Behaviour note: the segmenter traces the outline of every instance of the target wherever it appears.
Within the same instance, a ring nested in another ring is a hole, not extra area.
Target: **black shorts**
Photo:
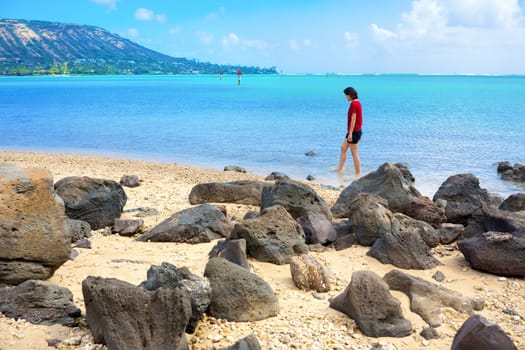
[[[352,144],[356,144],[360,141],[362,134],[362,130],[358,130],[360,131],[354,132],[352,134],[352,140],[351,142],[347,140],[347,143]],[[345,136],[345,139],[348,139],[348,132]]]

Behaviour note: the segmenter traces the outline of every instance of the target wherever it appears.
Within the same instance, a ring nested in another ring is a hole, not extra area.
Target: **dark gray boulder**
[[[336,241],[332,244],[337,251],[342,250],[352,247],[356,242],[356,238],[354,233],[351,229],[348,221],[343,221],[332,224],[336,231],[337,235]]]
[[[409,297],[410,301],[410,310],[417,314],[432,327],[437,327],[441,325],[441,308],[446,307],[450,307],[459,312],[471,314],[476,310],[479,311],[484,308],[484,299],[466,297],[455,291],[451,290],[417,277],[405,273],[399,270],[392,270],[383,277],[391,290],[401,291]]]
[[[231,346],[221,348],[220,350],[260,350],[261,346],[257,337],[255,334],[251,334],[241,339]]]
[[[512,233],[519,236],[523,236],[525,233],[525,212],[523,211],[512,212],[499,209],[495,206],[484,204],[478,212],[470,218],[468,226],[465,229],[463,235],[466,239],[489,231],[506,232]]]
[[[71,237],[67,225],[67,218],[64,211],[64,203],[54,192],[52,175],[48,170],[40,168],[32,168],[26,169],[10,164],[0,164],[0,283],[17,284],[30,279],[38,279],[45,280],[51,277],[56,269],[69,259],[71,248]]]
[[[91,242],[87,239],[81,239],[73,244],[72,247],[73,248],[91,249],[92,247]]]
[[[208,309],[208,313],[214,317],[235,322],[248,322],[262,320],[277,315],[279,311],[278,299],[269,285],[263,279],[241,267],[222,258],[218,257],[209,260],[204,271],[204,276],[209,279],[212,292],[211,302]]]
[[[310,211],[304,216],[297,218],[298,223],[300,224],[305,234],[305,240],[306,244],[320,244],[325,245],[329,244],[333,242],[337,239],[337,233],[332,224],[323,214],[314,211]]]
[[[266,181],[270,181],[285,180],[290,179],[289,176],[281,172],[273,172],[265,178]]]
[[[144,220],[140,219],[116,219],[112,227],[112,232],[120,235],[121,236],[130,237],[138,233],[144,226]]]
[[[388,201],[382,197],[374,194],[366,193],[359,193],[350,204],[348,216],[348,223],[350,227],[350,231],[353,232],[358,243],[363,246],[372,246],[374,242],[383,237],[386,233],[390,233],[392,229],[392,213],[388,208]]]
[[[140,186],[140,180],[138,176],[134,175],[123,175],[120,180],[119,183],[123,186],[129,187],[131,188]]]
[[[305,237],[304,232],[301,227],[282,206],[278,205],[264,209],[258,217],[244,220],[234,226],[229,239],[245,239],[247,246],[247,253],[251,256],[260,261],[269,262],[280,265],[288,263],[292,256],[309,252],[305,242]]]
[[[216,245],[212,249],[209,254],[209,258],[217,257],[221,257],[229,261],[247,269],[249,272],[250,266],[247,259],[246,244],[246,239],[228,239],[226,240],[219,240]]]
[[[107,345],[108,349],[117,350],[188,350],[185,334],[185,330],[192,314],[190,297],[186,291],[181,289],[160,288],[152,292],[117,279],[88,276],[82,283],[82,289],[86,310],[86,320],[96,343]]]
[[[513,166],[508,162],[499,162],[497,170],[500,174],[503,180],[511,181],[520,184],[525,184],[525,165],[517,163]]]
[[[112,180],[90,178],[85,177],[67,177],[62,179],[55,183],[55,192],[63,199],[65,204],[66,214],[69,218],[82,220],[88,222],[93,230],[96,230],[113,225],[115,219],[120,217],[127,200],[127,196],[124,190],[120,184]]]
[[[437,228],[441,224],[447,221],[444,208],[440,207],[427,197],[423,196],[421,197],[415,197],[407,209],[404,213],[409,216],[417,220],[423,221],[428,223]]]
[[[428,326],[430,327],[425,327],[420,333],[420,334],[423,338],[427,340],[438,339],[440,338],[439,332],[433,327]]]
[[[416,198],[421,196],[420,192],[412,185],[412,183],[398,166],[390,163],[385,163],[379,167],[376,171],[370,173],[358,180],[354,181],[346,188],[342,192],[334,205],[331,209],[334,216],[338,218],[348,217],[350,213],[349,210],[351,203],[359,193],[368,193],[375,194],[384,198],[388,201],[388,208],[393,212],[406,212],[412,202]]]
[[[377,259],[384,264],[391,264],[397,267],[405,269],[430,269],[442,264],[430,254],[430,248],[439,244],[439,234],[431,225],[424,222],[415,220],[401,213],[397,213],[393,215],[392,226],[392,232],[385,234],[382,239],[377,240],[367,254]]]
[[[228,165],[224,167],[224,171],[229,171],[242,173],[246,173],[246,169],[243,167],[235,165]]]
[[[444,273],[438,270],[432,276],[432,278],[438,282],[442,282],[445,281],[446,277]]]
[[[191,317],[186,328],[186,333],[193,333],[201,317],[205,312],[208,307],[211,300],[211,288],[209,282],[205,279],[190,272],[187,267],[178,268],[175,266],[164,261],[160,266],[151,266],[147,273],[147,280],[139,285],[146,290],[153,291],[162,288],[167,288],[176,289],[180,288],[188,292],[190,297],[192,313]]]
[[[204,204],[199,206],[186,209],[176,213],[136,239],[138,241],[195,243],[209,242],[216,239],[227,237],[231,232],[233,225],[221,209],[209,204]]]
[[[248,205],[260,206],[262,190],[267,183],[260,181],[252,181],[245,180],[236,182],[219,183],[215,182],[198,184],[193,187],[189,195],[189,200],[191,204],[214,203],[232,203]]]
[[[500,204],[499,209],[514,212],[521,211],[525,211],[525,193],[517,193],[511,195]]]
[[[427,222],[411,218],[412,217],[397,213],[399,214],[394,214],[394,218],[400,223],[400,230],[410,230],[418,233],[422,240],[426,243],[428,247],[433,248],[439,245],[441,237],[438,230],[428,223]],[[397,226],[393,225],[393,229],[398,229]]]
[[[0,288],[0,312],[7,317],[18,319],[24,319],[32,324],[45,325],[51,325],[58,324],[66,326],[74,326],[78,325],[77,318],[81,316],[81,311],[73,302],[73,295],[70,290],[46,281],[28,280],[14,287]]]
[[[67,218],[67,227],[68,233],[71,237],[71,243],[77,242],[82,239],[91,237],[91,227],[88,223],[84,221]]]
[[[509,233],[495,232],[491,231],[464,240],[458,241],[458,247],[472,267],[478,270],[500,275],[507,276],[525,277],[525,236],[519,237]]]
[[[409,164],[407,163],[395,163],[394,165],[400,170],[403,176],[410,184],[414,184],[415,182],[415,178],[409,169]]]
[[[487,191],[479,186],[479,180],[474,174],[457,174],[449,177],[440,187],[433,197],[433,201],[442,200],[446,201],[445,213],[448,222],[458,224],[467,225],[470,218],[479,211],[484,203],[490,203],[490,197]]]
[[[330,300],[330,307],[343,313],[355,320],[361,330],[366,336],[373,337],[403,337],[412,333],[412,326],[409,320],[404,319],[399,301],[390,294],[388,285],[382,278],[373,272],[369,271],[358,271],[353,272],[351,281],[343,292]]]
[[[309,213],[307,212],[314,211],[323,214],[329,221],[333,218],[328,204],[309,186],[292,180],[281,180],[272,185],[268,185],[263,188],[261,200],[261,210],[276,205],[281,205],[296,219]]]
[[[27,262],[20,260],[4,261],[0,260],[0,279],[3,284],[16,285],[27,280],[36,279],[44,280],[53,275],[55,269],[50,266],[46,266],[41,262]],[[69,260],[69,253],[68,258]]]
[[[462,224],[442,223],[438,228],[440,239],[440,244],[450,244],[454,242],[463,234],[465,228]]]
[[[509,170],[513,170],[513,168],[512,164],[508,161],[501,161],[503,162],[498,162],[497,167],[497,173],[503,173]]]
[[[487,320],[487,319],[480,315],[473,315],[466,320],[456,334],[452,343],[451,350],[518,350],[510,338],[500,326]]]

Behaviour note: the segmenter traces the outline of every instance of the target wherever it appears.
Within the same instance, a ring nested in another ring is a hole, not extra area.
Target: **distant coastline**
[[[263,67],[261,72],[250,72],[250,70],[242,74],[266,75],[295,76],[325,76],[329,77],[334,76],[342,77],[349,76],[347,77],[386,76],[403,76],[454,77],[525,77],[525,73],[506,74],[474,73],[286,73],[274,71],[273,68],[267,71]],[[19,76],[70,76],[77,76],[81,77],[86,76],[146,76],[172,76],[176,75],[185,76],[196,76],[219,75],[230,76],[236,76],[238,70],[225,71],[221,70],[220,71],[204,72],[198,71],[174,73],[172,72],[157,72],[137,73],[129,72],[113,73],[109,72],[105,73],[91,73],[87,72],[74,73],[70,72],[48,73],[43,73],[37,70],[27,73],[11,73],[4,71],[0,67],[0,76],[10,77]]]
[[[94,64],[74,63],[70,63],[66,61],[59,64],[55,62],[50,64],[30,64],[7,62],[0,57],[0,76],[87,76],[128,75],[208,75],[212,74],[219,75],[237,75],[239,71],[243,74],[263,74],[274,75],[278,74],[274,67],[270,68],[249,67],[241,66],[225,66],[194,61],[194,64],[188,63],[185,69],[175,68],[168,66],[159,69],[159,66],[155,64],[142,65],[139,67],[134,63],[111,62],[103,61]]]
[[[116,62],[112,63],[102,62],[99,64],[89,65],[64,62],[60,64],[55,63],[46,65],[39,65],[11,63],[4,61],[0,57],[0,76],[91,76],[128,75],[217,75],[237,75],[239,71],[243,74],[276,75],[278,74],[275,68],[267,68],[236,66],[225,66],[208,63],[195,62],[195,66],[189,63],[186,69],[175,69],[167,67],[160,69],[154,64],[138,67],[134,64],[126,64],[122,68],[122,62]],[[116,67],[121,65],[121,69]]]
[[[93,26],[34,20],[14,19],[0,19],[0,75],[5,76],[90,75],[149,75],[172,74],[235,74],[239,71],[243,74],[277,74],[276,67],[264,68],[251,66],[228,64],[218,64],[191,59],[169,56],[149,49],[102,28]]]

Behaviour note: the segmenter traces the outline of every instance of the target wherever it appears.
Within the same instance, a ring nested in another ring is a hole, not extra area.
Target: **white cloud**
[[[139,31],[135,28],[129,28],[127,31],[129,36],[132,37],[138,37],[140,35]]]
[[[169,30],[169,34],[170,34],[174,35],[179,33],[183,30],[178,26],[174,26],[176,27],[171,27]]]
[[[226,38],[226,39],[228,42],[229,43],[236,45],[238,44],[240,40],[238,36],[234,33],[230,33]]]
[[[91,2],[102,5],[107,6],[109,10],[113,10],[117,8],[117,2],[120,0],[91,0]]]
[[[304,48],[311,47],[313,44],[313,42],[309,39],[298,40],[294,39],[290,39],[289,42],[289,48],[293,50],[298,50]]]
[[[401,14],[401,21],[397,26],[396,30],[390,30],[382,28],[375,24],[371,25],[372,33],[377,41],[382,42],[391,39],[407,40],[424,39],[435,39],[440,40],[445,39],[458,40],[457,35],[471,35],[475,32],[502,29],[514,29],[523,30],[523,15],[518,0],[413,0],[411,11]]]
[[[376,41],[381,42],[383,42],[389,39],[397,37],[397,34],[389,30],[383,28],[377,27],[379,26],[375,24],[371,24],[371,27],[373,35]]]
[[[149,21],[153,19],[154,13],[153,11],[145,8],[139,8],[135,11],[134,16],[137,20],[142,20]]]
[[[523,15],[518,0],[463,0],[459,1],[455,0],[442,0],[442,2],[449,10],[449,20],[452,25],[474,27],[487,27],[500,28],[519,27],[523,22]]]
[[[388,53],[404,62],[434,61],[436,67],[441,67],[448,64],[452,71],[460,70],[467,71],[475,63],[487,71],[493,71],[509,69],[503,62],[513,56],[525,54],[525,30],[523,18],[523,11],[518,0],[413,0],[410,10],[401,14],[399,23],[392,29],[384,28],[377,24],[371,24],[371,31],[374,39],[378,44],[386,49]]]
[[[344,38],[346,42],[348,47],[355,47],[359,46],[359,39],[357,34],[355,33],[349,32],[345,32],[344,34]]]
[[[258,39],[254,39],[250,40],[246,40],[242,41],[242,45],[245,47],[250,48],[254,48],[258,50],[263,50],[267,48],[268,47],[268,43],[266,41]]]
[[[143,8],[139,8],[135,11],[134,15],[135,19],[142,21],[149,21],[154,20],[162,24],[166,22],[167,18],[165,14],[155,14],[155,12],[149,9]]]
[[[224,49],[231,49],[232,47],[239,46],[243,48],[254,48],[260,50],[264,49],[268,46],[267,42],[263,40],[255,39],[241,40],[237,34],[233,33],[230,33],[222,39],[222,45]]]
[[[155,16],[155,20],[160,23],[163,24],[167,21],[167,18],[165,14],[156,14]]]
[[[373,35],[376,41],[382,43],[396,41],[401,42],[416,42],[420,40],[427,41],[431,39],[436,39],[447,34],[448,29],[447,24],[449,11],[436,0],[416,0],[412,2],[412,8],[410,12],[402,13],[401,17],[401,21],[397,26],[396,30],[390,30],[380,27],[376,24],[371,25]]]
[[[413,37],[418,38],[425,36],[431,36],[443,29],[447,25],[446,10],[435,0],[420,0],[412,2],[412,10],[408,13],[402,13],[402,21],[399,27],[399,36],[402,38],[409,38]]]
[[[207,32],[201,31],[199,31],[195,33],[201,43],[208,45],[212,43],[214,38],[213,34]]]
[[[506,38],[520,36],[524,32],[522,16],[522,12],[517,0],[413,0],[411,11],[401,14],[401,20],[394,31],[382,28],[376,24],[371,25],[372,34],[377,42],[383,43],[410,44],[429,44],[433,43],[448,44],[472,44],[494,35]]]
[[[223,48],[227,49],[230,48],[233,43],[232,44],[229,38],[229,36],[224,36],[222,40],[222,44]]]

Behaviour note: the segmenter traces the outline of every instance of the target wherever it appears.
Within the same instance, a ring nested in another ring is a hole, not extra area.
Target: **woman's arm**
[[[352,141],[352,134],[355,127],[356,119],[356,113],[353,113],[351,116],[350,126],[348,132],[348,138],[346,138],[350,141]]]

